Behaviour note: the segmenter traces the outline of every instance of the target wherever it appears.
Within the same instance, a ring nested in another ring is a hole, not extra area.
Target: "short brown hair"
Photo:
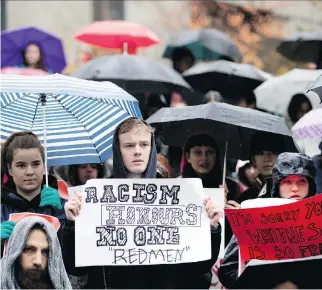
[[[129,132],[133,130],[135,128],[142,127],[148,131],[148,132],[153,133],[153,131],[152,127],[143,120],[136,118],[129,118],[121,125],[118,131],[118,135],[124,134]]]
[[[44,153],[44,149],[40,142],[38,138],[33,132],[29,131],[20,131],[22,132],[17,132],[10,135],[8,139],[2,144],[1,157],[1,165],[4,171],[8,173],[8,166],[11,166],[12,160],[13,162],[14,151],[17,149],[32,149],[36,148],[40,150],[40,152],[43,163],[45,158]]]

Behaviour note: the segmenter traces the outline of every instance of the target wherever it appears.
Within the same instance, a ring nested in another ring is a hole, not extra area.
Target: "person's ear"
[[[185,154],[185,159],[188,163],[192,163],[190,161],[190,153],[188,152],[183,153]]]
[[[8,172],[11,177],[12,175],[12,169],[10,165],[8,164],[7,163]]]

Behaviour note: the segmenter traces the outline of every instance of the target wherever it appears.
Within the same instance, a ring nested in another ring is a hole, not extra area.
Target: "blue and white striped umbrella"
[[[7,139],[14,131],[32,130],[42,141],[46,140],[48,166],[55,166],[90,163],[101,163],[112,156],[112,145],[114,129],[119,123],[132,116],[140,118],[142,117],[137,100],[125,91],[112,83],[105,83],[83,80],[58,74],[46,76],[24,76],[0,75],[1,87],[1,142]],[[43,129],[43,110],[41,100],[41,95],[46,96],[45,131]]]

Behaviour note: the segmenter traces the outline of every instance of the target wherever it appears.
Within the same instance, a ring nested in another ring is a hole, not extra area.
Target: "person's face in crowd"
[[[132,174],[140,174],[144,173],[147,167],[149,161],[151,150],[151,133],[143,125],[137,127],[133,129],[129,132],[121,134],[119,136],[120,149],[124,165],[128,172]]]
[[[267,178],[265,177],[270,177],[272,174],[273,167],[275,166],[276,161],[278,154],[279,153],[276,153],[268,151],[262,151],[254,156],[253,162],[255,166],[258,170],[259,174],[261,174],[262,177]]]
[[[237,106],[241,107],[254,109],[256,108],[256,104],[254,103],[247,104],[247,101],[243,98],[241,98],[237,105]]]
[[[214,168],[216,159],[216,152],[215,148],[207,146],[196,146],[191,148],[189,152],[186,153],[186,159],[188,163],[190,163],[194,171],[198,174],[202,175],[207,174]]]
[[[308,194],[309,188],[309,183],[306,177],[305,176],[297,175],[289,175],[289,176],[283,179],[280,183],[279,188],[280,196],[283,198],[291,199],[300,200],[304,199]]]
[[[40,49],[37,45],[33,44],[31,44],[27,46],[25,53],[26,62],[30,65],[34,65],[40,60],[41,56]]]
[[[21,287],[28,287],[27,289],[31,289],[29,287],[41,289],[40,286],[49,282],[49,280],[47,268],[49,250],[49,246],[46,234],[40,229],[33,229],[30,233],[27,239],[25,247],[18,260],[19,264],[19,268],[18,279],[21,285],[18,285],[23,289],[25,289]]]
[[[193,66],[193,60],[189,57],[184,57],[179,60],[177,60],[175,66],[180,73],[182,73],[189,69]]]
[[[8,166],[9,168],[9,173],[12,177],[17,189],[17,193],[23,193],[27,195],[36,192],[40,192],[44,171],[45,170],[44,165],[40,151],[38,148],[34,148],[30,149],[15,149],[12,164]]]
[[[250,183],[254,184],[256,182],[256,178],[257,178],[259,172],[258,172],[257,168],[256,168],[253,166],[250,167],[245,170],[245,175],[247,179],[248,179]]]
[[[297,114],[297,120],[298,120],[304,116],[304,115],[310,111],[310,107],[308,103],[307,102],[303,102],[303,104],[302,102],[299,110]]]
[[[89,179],[93,179],[97,178],[98,174],[98,165],[96,164],[82,164],[78,166],[77,170],[79,181],[82,183],[80,184],[85,184]]]

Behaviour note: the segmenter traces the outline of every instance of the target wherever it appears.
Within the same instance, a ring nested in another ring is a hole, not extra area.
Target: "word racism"
[[[238,240],[245,263],[252,259],[269,260],[276,260],[296,258],[301,258],[313,256],[322,255],[322,200],[321,196],[317,196],[302,201],[280,206],[261,208],[244,209],[236,211],[226,211],[227,217]]]
[[[100,235],[97,241],[97,247],[105,246],[112,247],[117,246],[122,247],[127,245],[128,237],[131,235],[136,246],[154,245],[180,245],[180,227],[201,227],[201,220],[202,208],[192,203],[185,205],[179,205],[180,185],[173,185],[170,189],[168,185],[160,185],[159,187],[155,184],[146,184],[134,183],[131,192],[129,184],[120,184],[116,188],[112,185],[104,185],[103,190],[93,186],[85,188],[85,203],[101,203],[101,226],[96,227],[96,233]],[[102,196],[97,196],[97,192],[103,192]],[[129,229],[133,231],[130,235],[128,233]],[[121,249],[117,253],[123,253]],[[143,254],[142,251],[137,253]]]

